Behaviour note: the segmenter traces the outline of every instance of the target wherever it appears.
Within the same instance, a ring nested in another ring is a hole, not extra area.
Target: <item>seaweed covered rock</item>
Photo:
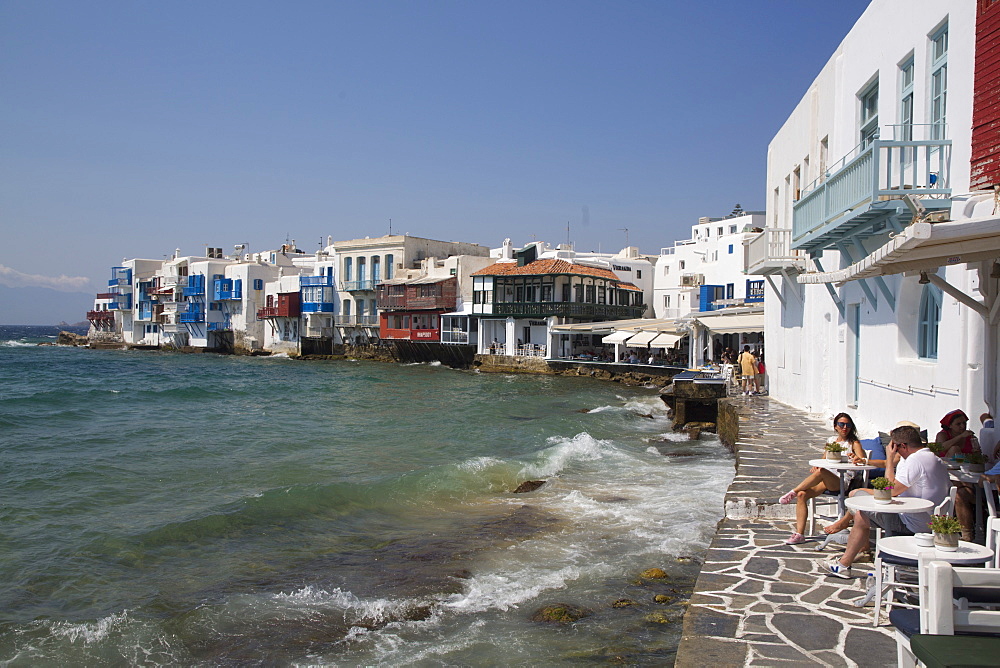
[[[668,577],[668,574],[663,570],[659,568],[651,568],[643,571],[640,575],[641,578],[646,579],[664,579]]]
[[[556,603],[541,608],[534,613],[531,619],[536,622],[554,623],[565,624],[574,622],[591,614],[586,609],[569,604],[561,603]]]

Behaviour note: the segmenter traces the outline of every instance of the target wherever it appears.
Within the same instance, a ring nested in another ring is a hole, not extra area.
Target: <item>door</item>
[[[860,378],[860,304],[847,304],[847,326],[848,330],[846,359],[847,363],[847,404],[853,408],[857,407],[859,398]]]

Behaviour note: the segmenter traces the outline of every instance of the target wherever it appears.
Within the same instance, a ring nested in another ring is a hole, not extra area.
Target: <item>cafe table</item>
[[[848,471],[856,471],[860,472],[877,468],[869,465],[854,464],[846,461],[835,461],[821,458],[811,460],[807,463],[811,466],[822,468],[838,473],[840,480],[840,488],[838,496],[838,516],[843,516],[845,512],[845,506],[846,492],[848,484],[845,478]]]
[[[983,564],[993,559],[994,553],[993,549],[971,542],[959,540],[957,550],[949,551],[918,545],[915,535],[882,537],[878,542],[875,566],[875,577],[874,590],[881,593],[875,604],[874,625],[878,625],[880,605],[884,599],[889,607],[897,589],[913,589],[914,585],[900,585],[896,577],[896,569],[900,567],[910,569],[917,569],[921,553],[931,553],[934,560],[944,561],[955,565],[968,566]],[[897,603],[903,607],[916,607],[908,603]],[[888,573],[888,578],[884,579],[883,573]]]

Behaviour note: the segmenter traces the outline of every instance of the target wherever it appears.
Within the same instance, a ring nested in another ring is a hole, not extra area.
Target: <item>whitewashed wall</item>
[[[789,284],[779,277],[775,279],[784,298],[784,308],[769,287],[766,291],[766,341],[771,397],[824,416],[845,410],[853,414],[865,436],[907,418],[935,433],[937,421],[946,411],[960,407],[974,417],[984,410],[982,386],[982,322],[970,310],[945,294],[939,332],[939,355],[936,361],[918,359],[915,349],[920,290],[917,277],[896,276],[885,279],[897,302],[894,312],[872,284],[879,303],[873,304],[855,281],[837,290],[849,313],[856,304],[860,315],[860,390],[856,406],[850,406],[850,367],[854,364],[851,330],[824,286]],[[875,0],[832,56],[768,147],[767,219],[768,225],[790,229],[795,167],[799,167],[803,188],[820,173],[823,162],[831,166],[859,143],[860,94],[877,76],[879,81],[879,126],[899,123],[899,65],[912,53],[915,65],[914,124],[929,122],[930,37],[947,19],[949,28],[947,123],[953,146],[950,181],[955,194],[968,189],[974,46],[975,3],[969,1]],[[947,281],[975,296],[976,274],[963,265],[941,270]],[[825,270],[840,268],[844,264],[837,252],[825,251],[822,259]],[[821,159],[821,142],[827,137],[829,146],[825,160]]]

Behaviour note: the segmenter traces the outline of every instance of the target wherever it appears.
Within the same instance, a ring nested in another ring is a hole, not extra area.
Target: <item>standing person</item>
[[[946,414],[940,421],[942,428],[935,438],[939,457],[946,458],[956,455],[964,455],[980,452],[980,445],[975,433],[968,429],[968,417],[962,410],[956,409]],[[969,541],[973,540],[975,524],[975,507],[976,489],[970,483],[958,482],[955,504],[955,514],[961,525],[962,539]]]
[[[947,467],[921,440],[919,432],[911,426],[900,426],[890,432],[891,439],[886,448],[886,477],[893,483],[892,496],[913,497],[930,500],[936,507],[949,495],[950,483]],[[930,512],[897,514],[859,511],[854,514],[854,522],[843,555],[824,564],[822,569],[825,574],[845,578],[851,577],[851,566],[855,558],[869,542],[871,524],[880,527],[890,535],[908,535],[929,532]],[[862,493],[871,493],[872,490],[862,488],[854,491],[852,496]],[[897,452],[902,459],[897,466],[895,462]]]
[[[753,354],[750,351],[749,345],[744,345],[743,352],[739,355],[738,362],[740,366],[742,379],[743,383],[744,395],[748,396],[755,391],[756,383],[757,361]]]

